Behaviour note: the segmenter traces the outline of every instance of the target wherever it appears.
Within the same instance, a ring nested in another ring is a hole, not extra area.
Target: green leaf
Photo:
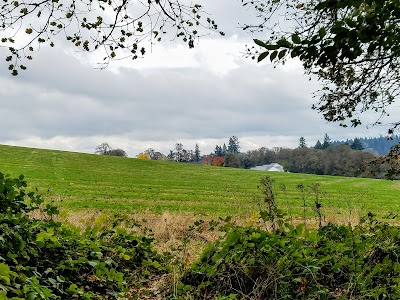
[[[323,27],[319,30],[319,34],[320,38],[323,38],[326,34],[327,33],[325,28]]]
[[[278,53],[278,51],[273,51],[275,52],[272,52],[270,56],[270,60],[271,62],[277,57]]]
[[[266,48],[268,50],[276,50],[280,48],[278,45],[273,45],[269,44],[271,45],[266,45],[265,49]]]
[[[257,45],[267,49],[268,50],[275,50],[279,49],[279,46],[277,45],[266,44],[266,43],[256,39],[254,39],[254,41]]]
[[[315,10],[321,10],[327,7],[329,2],[330,1],[324,1],[320,2],[316,7],[315,5]]]
[[[295,44],[299,44],[301,43],[301,39],[300,39],[299,35],[295,34],[294,33],[291,37],[293,43]]]
[[[260,40],[256,39],[254,39],[254,42],[259,46],[266,48],[268,45],[264,42]]]
[[[26,298],[28,300],[35,300],[37,298],[38,294],[37,292],[31,291],[27,293]]]
[[[278,59],[282,59],[286,54],[287,50],[283,50],[281,51],[280,51],[278,55]]]
[[[121,257],[125,260],[130,260],[131,258],[132,257],[126,254],[125,254]]]
[[[88,264],[93,267],[96,267],[98,264],[98,262],[94,261],[88,261]]]
[[[266,58],[269,54],[269,52],[267,51],[262,53],[258,56],[258,62],[260,62]]]
[[[277,44],[280,47],[285,47],[289,48],[293,45],[290,42],[285,39],[280,39]]]
[[[4,282],[5,284],[10,285],[10,277],[9,279],[10,273],[10,269],[8,265],[3,263],[1,263],[0,266],[0,281]]]

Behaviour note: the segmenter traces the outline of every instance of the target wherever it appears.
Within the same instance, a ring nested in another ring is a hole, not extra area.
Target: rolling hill
[[[243,215],[258,210],[254,198],[261,193],[258,187],[260,178],[265,175],[270,175],[275,181],[275,190],[279,207],[286,208],[287,202],[291,208],[301,208],[302,199],[297,187],[300,183],[306,187],[314,183],[321,183],[320,198],[324,209],[344,209],[355,208],[374,212],[382,216],[399,210],[400,182],[371,179],[338,177],[288,173],[267,173],[260,171],[226,168],[158,161],[153,161],[70,152],[0,145],[0,172],[17,176],[24,174],[30,189],[36,188],[49,199],[60,200],[60,206],[72,210],[94,209],[98,210],[123,211],[129,213],[141,212],[160,213],[165,211],[212,215],[224,215],[228,214]],[[306,188],[306,196],[307,206],[312,206],[314,197],[310,189]],[[280,187],[283,183],[286,187],[286,195]]]

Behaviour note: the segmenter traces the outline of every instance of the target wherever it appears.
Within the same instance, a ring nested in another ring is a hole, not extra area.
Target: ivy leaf
[[[3,281],[5,284],[10,285],[10,277],[9,279],[10,273],[10,269],[8,265],[3,263],[1,263],[0,266],[0,281]]]
[[[98,262],[94,261],[88,261],[88,264],[93,267],[96,267],[98,264]]]

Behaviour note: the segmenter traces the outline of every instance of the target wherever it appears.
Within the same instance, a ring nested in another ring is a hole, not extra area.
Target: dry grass
[[[135,230],[139,233],[151,233],[155,240],[155,249],[160,253],[169,252],[172,258],[170,265],[171,273],[160,275],[155,275],[141,288],[132,288],[132,293],[142,299],[151,299],[158,300],[165,299],[167,294],[177,294],[176,288],[184,271],[200,256],[207,244],[215,241],[222,233],[217,230],[210,230],[208,225],[211,219],[204,218],[204,224],[194,227],[202,230],[190,230],[193,225],[201,219],[198,215],[166,212],[159,214],[149,213],[129,214],[119,215],[90,210],[80,211],[63,211],[57,216],[58,220],[63,221],[83,229],[88,226],[99,226],[105,228],[111,228],[115,219],[122,221],[119,225],[131,230]],[[355,226],[360,223],[360,217],[365,213],[359,210],[343,211],[331,209],[324,209],[323,225],[330,223],[343,224]],[[260,219],[259,214],[250,214],[245,217],[236,217],[231,221],[237,225],[259,227],[267,230],[271,229],[267,223]],[[307,218],[306,223],[307,228],[318,228],[319,219],[315,218]],[[48,218],[43,210],[37,210],[31,215],[36,218]],[[286,220],[293,225],[304,223],[303,219],[298,217]]]
[[[184,267],[189,266],[193,261],[197,259],[207,244],[216,240],[222,233],[217,230],[210,230],[208,224],[212,219],[209,217],[203,217],[188,213],[181,213],[165,212],[161,214],[148,213],[124,214],[107,213],[93,210],[69,211],[62,210],[58,216],[56,216],[57,220],[64,221],[70,224],[83,229],[89,226],[98,226],[104,228],[110,228],[115,226],[115,220],[121,220],[118,225],[130,230],[134,230],[141,234],[153,234],[155,241],[155,247],[157,251],[161,253],[168,252],[184,263]],[[322,224],[325,225],[329,223],[350,225],[355,226],[359,224],[361,217],[366,215],[365,211],[356,209],[350,210],[343,209],[325,208],[323,212]],[[269,230],[271,229],[269,225],[261,219],[258,213],[253,213],[246,216],[235,217],[231,220],[236,225],[257,227]],[[296,226],[301,223],[305,223],[307,228],[317,228],[319,221],[316,217],[309,217],[305,220],[301,217],[292,217],[288,216],[286,222]],[[43,210],[37,210],[32,213],[32,217],[44,219],[48,217]],[[383,220],[386,222],[399,225],[399,221],[391,220]],[[194,223],[200,221],[205,221],[199,226],[194,226]],[[190,230],[191,227],[196,229]]]
[[[216,231],[209,231],[206,225],[202,226],[202,233],[195,230],[189,230],[200,218],[194,215],[188,214],[166,212],[162,214],[142,214],[144,213],[119,215],[89,210],[84,210],[79,212],[75,211],[71,212],[65,211],[61,211],[59,215],[55,217],[56,220],[65,222],[82,229],[88,226],[99,226],[105,228],[110,228],[114,226],[114,221],[119,219],[122,222],[118,225],[127,228],[125,229],[133,230],[141,234],[153,234],[155,241],[155,247],[158,252],[182,252],[181,257],[188,265],[197,258],[204,246],[209,242],[213,242],[220,234]],[[43,210],[36,210],[30,215],[34,218],[44,219],[49,218]],[[206,223],[211,220],[205,220]]]

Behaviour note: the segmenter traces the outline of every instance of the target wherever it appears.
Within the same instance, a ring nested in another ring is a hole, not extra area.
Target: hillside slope
[[[210,214],[246,214],[257,209],[253,198],[261,193],[257,188],[261,177],[268,174],[275,179],[277,197],[282,207],[287,204],[285,197],[278,187],[282,184],[286,185],[290,205],[300,207],[302,201],[296,188],[299,183],[306,187],[313,183],[321,183],[323,208],[345,208],[350,205],[384,214],[398,210],[398,197],[400,190],[400,182],[395,182],[380,180],[283,173],[267,173],[259,171],[215,167],[168,162],[144,160],[60,151],[28,148],[0,145],[0,172],[9,173],[14,176],[24,174],[31,188],[36,187],[50,199],[62,199],[61,206],[73,209],[103,209],[130,212],[157,212],[168,211]],[[307,190],[307,202],[312,205],[312,194]]]

